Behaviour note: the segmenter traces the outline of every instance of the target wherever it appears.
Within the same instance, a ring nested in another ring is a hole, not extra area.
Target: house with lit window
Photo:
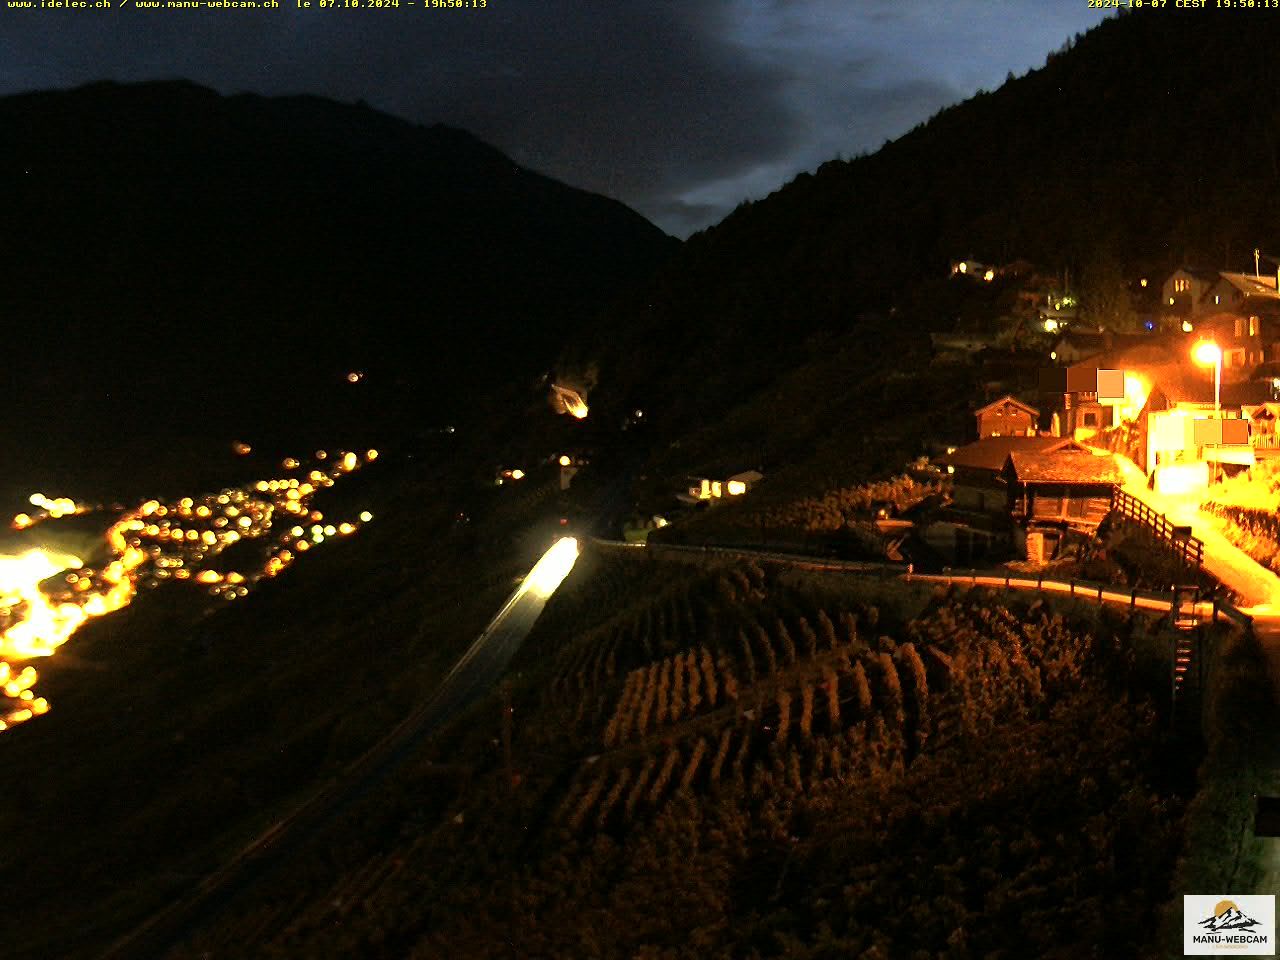
[[[1217,476],[1252,466],[1256,460],[1253,412],[1266,409],[1266,384],[1250,382],[1223,383],[1216,400],[1211,376],[1198,368],[1178,372],[1166,371],[1153,384],[1141,422],[1144,433],[1144,460],[1139,463],[1152,477],[1155,490],[1166,492],[1180,492],[1204,488]]]
[[[1038,431],[1039,410],[1017,399],[1011,395],[1006,395],[974,411],[979,438],[1009,436],[1036,436]]]
[[[1060,433],[1083,441],[1124,421],[1135,419],[1145,402],[1154,371],[1181,367],[1176,344],[1154,341],[1144,336],[1139,339],[1140,345],[1103,352],[1081,362],[1069,365],[1065,372],[1065,389],[1048,399],[1058,417]],[[1118,390],[1099,391],[1098,371],[1119,371]]]
[[[1275,308],[1280,302],[1280,295],[1277,291],[1277,275],[1255,275],[1227,272],[1220,272],[1218,281],[1204,293],[1199,313],[1230,312],[1246,314]]]
[[[1164,282],[1161,289],[1161,312],[1165,315],[1183,318],[1198,316],[1201,311],[1207,308],[1204,302],[1205,296],[1221,279],[1220,272],[1189,267],[1182,267],[1172,273]]]
[[[1280,360],[1280,318],[1272,313],[1261,311],[1257,313],[1231,311],[1212,314],[1200,319],[1196,327],[1197,337],[1214,340],[1222,351],[1222,375],[1225,382],[1233,382],[1247,378],[1252,370],[1267,362]]]
[[[977,280],[984,280],[989,282],[993,280],[996,272],[994,268],[975,260],[967,259],[953,262],[951,266],[951,275],[968,277]]]
[[[679,499],[689,502],[703,502],[714,503],[726,498],[731,498],[744,495],[763,478],[763,474],[754,470],[748,470],[730,476],[722,480],[705,477],[690,477],[691,484],[687,489],[687,493],[680,495]]]

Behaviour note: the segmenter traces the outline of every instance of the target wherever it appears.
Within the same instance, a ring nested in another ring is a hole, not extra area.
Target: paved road
[[[231,900],[289,856],[317,830],[411,757],[429,736],[494,686],[543,610],[544,604],[571,568],[577,555],[577,542],[565,537],[548,551],[450,671],[431,697],[366,753],[347,767],[339,779],[320,787],[288,815],[248,843],[232,860],[204,879],[198,887],[143,923],[100,955],[101,960],[136,960],[161,956],[192,930],[209,924]]]
[[[1222,531],[1225,523],[1222,519],[1199,509],[1199,495],[1163,496],[1147,489],[1143,472],[1125,458],[1116,455],[1117,460],[1126,477],[1125,490],[1164,514],[1175,524],[1191,526],[1193,534],[1204,542],[1204,567],[1243,598],[1244,611],[1253,617],[1254,632],[1267,658],[1272,686],[1280,703],[1280,578],[1272,571],[1262,566],[1225,538]],[[1255,893],[1273,893],[1280,889],[1280,838],[1264,838],[1265,872]],[[1280,795],[1280,768],[1273,771],[1268,792]],[[1273,743],[1273,755],[1280,751]]]

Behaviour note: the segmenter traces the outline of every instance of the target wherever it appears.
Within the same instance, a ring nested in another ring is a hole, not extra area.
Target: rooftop
[[[1033,455],[1061,449],[1072,448],[1084,451],[1084,447],[1067,437],[1030,437],[1011,436],[1007,437],[988,437],[958,448],[953,452],[937,459],[941,465],[991,471],[995,474],[1002,469],[1010,454],[1015,451]]]
[[[1109,455],[1096,455],[1082,448],[1040,452],[1014,451],[1009,454],[1005,469],[1015,481],[1025,483],[1122,484],[1124,478],[1113,457]]]
[[[1277,277],[1264,275],[1257,276],[1239,273],[1221,272],[1221,278],[1249,296],[1273,299],[1280,299],[1280,293],[1277,289]]]
[[[1007,403],[1011,404],[1030,414],[1034,417],[1039,415],[1039,410],[1016,398],[1011,394],[1007,394],[981,407],[974,411],[975,415],[980,415],[988,411],[993,410]]]

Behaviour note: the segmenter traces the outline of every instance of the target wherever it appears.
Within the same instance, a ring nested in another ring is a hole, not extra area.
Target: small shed
[[[1007,483],[1002,471],[1010,455],[1015,451],[1029,455],[1068,449],[1085,451],[1084,447],[1069,438],[1030,436],[1001,436],[984,438],[956,449],[936,461],[953,479],[952,501],[956,508],[985,513],[1008,513],[1010,501],[1007,490]]]
[[[1097,527],[1109,510],[1115,487],[1123,484],[1123,474],[1111,455],[1098,456],[1084,449],[1061,449],[1050,452],[1010,452],[1002,473],[1007,485],[1015,519],[1027,524],[1048,524],[1060,527]]]

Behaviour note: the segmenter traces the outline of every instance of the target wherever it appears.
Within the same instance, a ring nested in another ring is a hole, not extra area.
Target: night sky
[[[295,9],[295,0],[282,0],[280,10],[5,10],[0,17],[0,94],[75,85],[105,79],[128,81],[183,77],[229,93],[315,93],[348,102],[358,100],[419,123],[441,122],[468,129],[525,165],[567,182],[622,199],[670,232],[683,237],[722,218],[739,202],[764,196],[800,172],[835,157],[874,149],[948,105],[1043,63],[1046,54],[1102,18],[1081,0],[913,0],[488,0],[484,10],[424,10],[422,5],[387,10]]]

